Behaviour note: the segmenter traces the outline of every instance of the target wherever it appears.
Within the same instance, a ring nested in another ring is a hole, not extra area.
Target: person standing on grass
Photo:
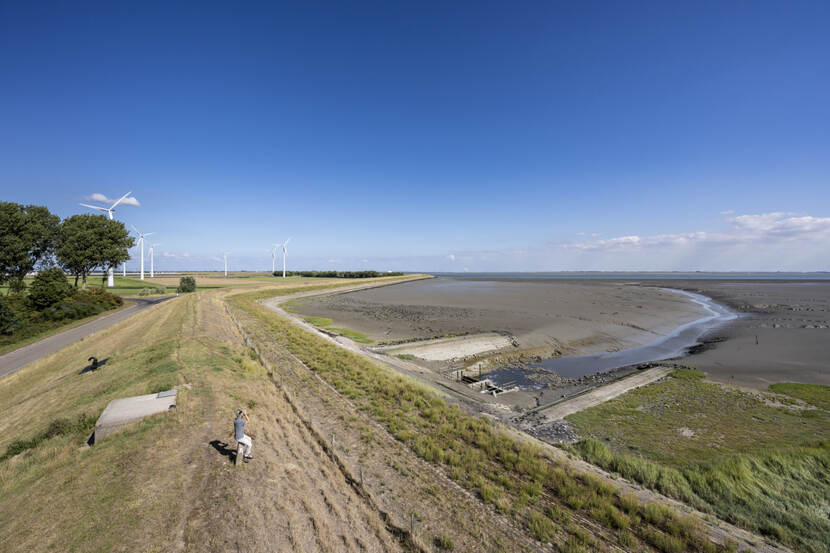
[[[237,442],[245,446],[244,459],[252,459],[251,451],[252,449],[252,441],[250,436],[245,434],[244,430],[247,422],[249,422],[249,418],[245,410],[239,409],[236,417],[234,421],[234,436]]]

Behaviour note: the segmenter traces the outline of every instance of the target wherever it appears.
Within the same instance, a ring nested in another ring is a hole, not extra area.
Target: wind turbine
[[[133,225],[131,225],[133,229],[139,236],[140,259],[140,280],[144,280],[144,241],[145,237],[154,234],[152,233],[142,233]]]
[[[96,210],[106,212],[110,220],[113,220],[113,215],[116,206],[129,196],[131,191],[126,194],[114,202],[109,208],[80,203],[80,205]],[[108,267],[108,287],[114,287],[114,272],[113,267]],[[123,271],[124,276],[126,276],[126,266],[124,262]]]
[[[149,250],[150,258],[150,278],[154,278],[154,248],[159,245],[161,244],[157,243],[152,243],[150,246]]]
[[[283,255],[283,278],[285,278],[286,274],[286,252],[287,254],[286,246],[292,238],[288,238],[285,242],[281,244],[278,244],[274,247],[278,247],[282,249]]]
[[[224,259],[224,276],[227,277],[227,255],[231,252],[225,252],[223,253]]]
[[[275,244],[273,248],[274,249],[266,250],[266,252],[271,252],[272,262],[272,276],[275,271],[275,261],[279,244]]]

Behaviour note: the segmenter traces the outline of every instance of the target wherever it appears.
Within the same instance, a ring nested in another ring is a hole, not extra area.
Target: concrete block
[[[95,444],[109,434],[117,430],[151,415],[167,411],[176,407],[176,389],[163,392],[113,400],[109,403],[95,424],[94,439]]]

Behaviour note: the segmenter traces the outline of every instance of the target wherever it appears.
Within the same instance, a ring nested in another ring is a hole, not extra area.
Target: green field
[[[794,399],[732,389],[700,380],[695,373],[683,371],[674,378],[632,391],[614,400],[567,417],[581,435],[589,438],[575,445],[575,450],[588,460],[704,510],[711,510],[726,520],[761,533],[801,551],[826,552],[830,541],[830,524],[827,514],[830,503],[830,413],[826,409],[830,396],[830,387],[795,385],[773,387],[777,393],[788,393],[813,403],[808,405]]]

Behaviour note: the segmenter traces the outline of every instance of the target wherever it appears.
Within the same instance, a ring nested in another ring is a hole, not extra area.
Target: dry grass
[[[27,367],[0,382],[0,452],[13,441],[34,438],[58,418],[72,418],[85,413],[96,418],[111,399],[145,393],[154,388],[180,385],[179,406],[174,412],[153,417],[113,435],[92,447],[84,445],[91,428],[45,439],[20,454],[0,462],[0,529],[4,552],[43,551],[227,551],[243,547],[247,551],[397,551],[401,547],[377,514],[344,482],[342,473],[307,433],[269,379],[263,367],[250,359],[216,291],[193,294],[164,303]],[[235,471],[225,454],[231,435],[234,408],[246,405],[252,413],[256,460]],[[111,361],[93,373],[78,374],[91,354]]]

